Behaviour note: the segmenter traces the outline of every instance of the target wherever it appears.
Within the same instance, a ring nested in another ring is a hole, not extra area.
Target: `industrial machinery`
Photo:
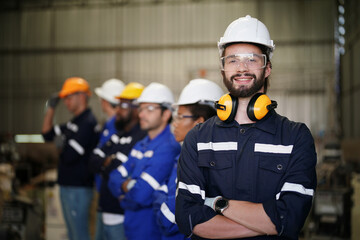
[[[359,162],[355,161],[348,161],[347,155],[344,152],[344,145],[338,142],[333,142],[325,144],[322,155],[322,161],[318,164],[317,169],[318,185],[314,200],[313,209],[311,215],[313,232],[317,236],[326,236],[330,239],[350,239],[352,230],[351,226],[357,228],[352,223],[351,213],[353,205],[353,188],[351,183],[354,175],[359,169]]]
[[[16,143],[13,136],[9,134],[0,135],[0,239],[5,240],[19,240],[28,239],[37,240],[44,239],[44,222],[45,208],[44,187],[48,184],[40,177],[49,168],[56,166],[57,157],[56,148],[48,144],[42,143]]]

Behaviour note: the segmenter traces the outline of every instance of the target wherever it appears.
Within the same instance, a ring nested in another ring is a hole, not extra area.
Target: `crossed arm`
[[[262,204],[260,204],[242,201],[230,200],[229,203],[229,207],[223,211],[223,216],[217,215],[211,219],[194,227],[193,233],[199,236],[207,238],[236,238],[249,237],[261,235],[276,235],[277,233],[275,226],[265,212]]]

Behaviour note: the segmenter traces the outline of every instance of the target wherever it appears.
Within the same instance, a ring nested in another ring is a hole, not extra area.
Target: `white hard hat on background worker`
[[[165,107],[170,109],[172,104],[174,103],[174,97],[172,91],[166,86],[160,83],[154,82],[153,82],[146,87],[139,98],[137,100],[138,103],[157,103]]]
[[[125,86],[125,85],[121,80],[113,78],[114,79],[110,79],[104,82],[101,87],[97,88],[95,88],[95,91],[96,95],[112,104],[116,105],[117,104],[119,103],[119,100],[115,97],[121,93]]]
[[[196,104],[194,103],[207,104],[213,106],[215,101],[217,101],[224,93],[222,89],[215,83],[209,80],[205,79],[193,79],[185,86],[180,95],[178,102],[173,105],[176,106],[181,105]]]

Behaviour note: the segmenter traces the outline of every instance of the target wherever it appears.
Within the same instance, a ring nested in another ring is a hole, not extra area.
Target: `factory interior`
[[[88,81],[92,91],[108,79],[115,78],[122,80],[125,84],[136,81],[146,86],[153,82],[165,84],[172,90],[176,100],[186,84],[192,79],[203,78],[213,81],[225,90],[220,70],[217,43],[227,27],[233,20],[248,15],[258,18],[266,25],[275,44],[268,96],[278,102],[276,112],[294,121],[306,123],[314,139],[317,155],[317,185],[311,211],[300,234],[301,240],[359,239],[360,233],[360,21],[360,2],[356,0],[9,0],[0,2],[0,165],[0,239],[39,240],[66,240],[66,229],[61,211],[56,174],[58,155],[56,147],[53,143],[45,143],[41,135],[41,127],[46,108],[45,103],[51,94],[58,92],[66,79],[73,76],[82,77]],[[102,124],[106,119],[96,94],[92,94],[89,104],[98,121]],[[60,102],[54,121],[61,124],[72,117]],[[90,229],[93,235],[96,207],[94,202],[90,219]]]

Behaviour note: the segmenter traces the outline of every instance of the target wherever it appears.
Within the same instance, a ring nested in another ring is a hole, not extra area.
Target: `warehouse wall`
[[[0,112],[0,132],[21,133],[36,133],[40,131],[46,98],[53,92],[58,91],[67,77],[80,76],[88,80],[93,88],[100,86],[103,81],[115,77],[127,82],[138,81],[146,85],[153,81],[162,82],[169,86],[177,97],[182,89],[190,79],[200,77],[208,78],[222,85],[221,77],[219,73],[218,54],[216,44],[230,22],[247,14],[258,18],[266,24],[276,45],[269,96],[279,102],[278,112],[286,115],[293,120],[305,122],[310,128],[315,136],[321,136],[333,127],[334,122],[329,114],[329,103],[333,98],[332,91],[334,84],[334,17],[336,10],[334,1],[320,0],[289,0],[189,1],[177,1],[173,0],[153,1],[146,0],[122,1],[89,0],[77,1],[24,1],[15,4],[5,3],[0,13],[0,28],[2,32],[0,39]],[[70,117],[63,105],[56,114],[56,122],[66,121]],[[103,118],[97,98],[93,97],[90,103],[99,119]]]
[[[346,52],[340,59],[341,63],[341,108],[342,134],[344,138],[360,138],[360,109],[359,105],[360,99],[360,57],[360,2],[353,0],[345,1],[345,10],[346,42],[345,46]]]

